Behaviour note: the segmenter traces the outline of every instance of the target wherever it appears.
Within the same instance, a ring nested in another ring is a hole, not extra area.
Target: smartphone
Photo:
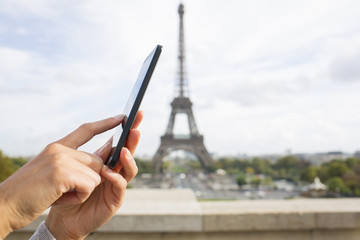
[[[124,146],[136,116],[142,100],[156,65],[160,55],[163,46],[157,45],[153,51],[148,55],[143,64],[129,98],[123,112],[124,116],[123,122],[117,127],[114,135],[113,136],[113,149],[111,154],[106,163],[107,166],[114,169],[119,158],[121,150]]]

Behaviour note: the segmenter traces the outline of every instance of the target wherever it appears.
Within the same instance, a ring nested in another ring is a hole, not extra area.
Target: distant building
[[[214,159],[229,158],[248,160],[251,161],[253,158],[258,157],[262,159],[266,159],[273,163],[277,162],[280,158],[287,156],[293,156],[300,160],[309,162],[312,164],[310,165],[318,166],[324,163],[329,162],[335,159],[340,160],[346,160],[346,159],[351,157],[360,158],[360,151],[358,151],[354,154],[351,154],[339,151],[329,151],[331,152],[317,153],[306,153],[284,154],[272,154],[252,155],[248,155],[244,154],[232,155],[218,156]]]
[[[303,195],[310,197],[322,197],[326,196],[327,191],[328,187],[325,184],[321,183],[320,179],[317,177],[316,177],[313,182],[307,188],[307,190]]]
[[[354,158],[356,158],[360,159],[360,151],[356,151],[354,155]]]
[[[335,159],[340,160],[344,160],[347,158],[351,157],[351,154],[346,153],[339,151],[335,151],[331,152],[324,153],[306,154],[298,154],[301,155],[301,158],[309,162],[313,165],[320,165],[326,162],[330,162],[330,161]]]

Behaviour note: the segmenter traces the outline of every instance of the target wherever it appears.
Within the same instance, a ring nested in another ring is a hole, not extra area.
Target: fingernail
[[[121,119],[125,116],[123,114],[119,114],[119,115],[114,116],[114,118],[119,119]]]
[[[127,149],[126,148],[127,153],[126,151],[126,158],[131,159],[132,159],[132,156],[129,150]]]
[[[125,158],[127,159],[131,159],[132,157],[131,153],[130,152],[127,148],[124,147],[122,151],[125,151],[124,155],[125,153]]]
[[[105,148],[109,145],[110,145],[110,143],[106,143],[98,152],[97,155],[101,155],[101,154]]]
[[[111,173],[114,171],[106,165],[103,165],[104,172],[105,171]]]

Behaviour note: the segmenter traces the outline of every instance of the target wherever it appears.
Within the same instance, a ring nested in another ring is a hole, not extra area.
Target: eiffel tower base
[[[205,168],[211,164],[212,160],[203,142],[203,135],[193,136],[188,137],[190,138],[182,138],[172,135],[165,135],[161,137],[161,143],[153,159],[153,167],[155,172],[158,173],[162,171],[161,166],[162,166],[163,158],[171,152],[179,150],[183,150],[188,152],[192,152],[196,156],[200,162],[203,168]]]

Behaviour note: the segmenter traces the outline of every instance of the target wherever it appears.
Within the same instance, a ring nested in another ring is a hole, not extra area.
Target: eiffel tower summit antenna
[[[183,21],[184,9],[184,5],[181,3],[179,6],[178,11],[180,19],[179,30],[179,53],[178,57],[179,63],[179,84],[178,82],[179,90],[179,96],[182,97],[185,95],[184,92],[186,83],[185,82],[185,71],[184,67],[185,57],[184,35],[184,26]]]
[[[167,128],[165,133],[161,138],[161,143],[156,153],[153,158],[153,165],[155,172],[160,172],[163,159],[165,156],[174,151],[181,150],[192,152],[198,159],[203,167],[209,166],[212,161],[211,157],[204,144],[203,137],[199,132],[197,128],[192,109],[192,103],[187,95],[188,95],[188,88],[185,76],[185,67],[184,30],[183,15],[184,17],[184,5],[180,3],[178,10],[180,20],[179,27],[179,44],[178,67],[179,65],[178,78],[176,84],[177,90],[176,95],[171,104],[172,108]],[[175,119],[177,114],[185,114],[188,119],[188,123],[190,131],[190,135],[178,135],[174,134],[174,127]]]

